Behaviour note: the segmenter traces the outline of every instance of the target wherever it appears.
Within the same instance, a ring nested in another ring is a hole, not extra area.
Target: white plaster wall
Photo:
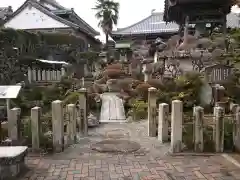
[[[26,7],[25,9],[12,19],[4,25],[6,27],[16,29],[35,29],[54,28],[65,28],[70,27],[48,16],[42,12],[37,9],[33,7]]]

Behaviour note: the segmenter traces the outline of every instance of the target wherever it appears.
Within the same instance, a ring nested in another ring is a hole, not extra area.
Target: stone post
[[[45,81],[46,81],[46,71],[44,70],[42,70],[42,80]]]
[[[57,70],[57,80],[60,81],[61,79],[61,71]]]
[[[221,107],[214,107],[215,111],[216,115],[215,113],[216,119],[215,117],[216,121],[214,122],[216,122],[215,143],[215,148],[216,152],[223,152],[224,146],[224,109]]]
[[[238,113],[240,109],[238,104],[230,104],[230,111],[233,115],[234,119],[233,117],[233,140],[234,146],[237,139],[238,133],[239,135],[238,128],[239,127],[238,120],[239,122],[238,117]]]
[[[48,81],[51,81],[51,74],[50,70],[47,70],[46,73],[46,78],[47,76],[46,80]]]
[[[79,131],[84,135],[86,136],[88,133],[88,128],[87,111],[87,90],[84,88],[82,88],[78,91],[80,92],[79,99],[79,114],[80,116],[78,120]]]
[[[64,148],[64,118],[63,109],[63,105],[62,101],[58,100],[52,102],[52,123],[53,143],[53,147],[55,152],[62,152]]]
[[[28,67],[28,75],[27,73],[28,77],[28,80],[31,84],[32,80],[32,71],[30,67]]]
[[[158,119],[159,117],[158,124],[158,140],[162,143],[168,141],[168,135],[169,125],[168,121],[169,111],[169,105],[165,103],[161,103],[163,104],[159,104],[159,114]]]
[[[35,69],[32,69],[32,80],[35,81],[37,80],[37,78],[36,75],[37,77],[36,70]]]
[[[72,144],[76,143],[76,108],[75,104],[68,104],[67,106],[67,110],[69,117],[68,131],[69,141],[70,139],[70,144]]]
[[[173,101],[172,102],[171,122],[171,149],[173,153],[177,153],[181,151],[182,143],[182,130],[183,112],[183,105],[182,101],[178,100],[175,100]]]
[[[239,104],[236,108],[235,112],[234,116],[235,114],[235,118],[234,127],[235,125],[234,132],[234,137],[233,135],[234,140],[234,144],[236,148],[237,152],[238,151],[240,150],[240,108]]]
[[[156,93],[157,89],[153,87],[152,87],[148,89],[148,136],[152,137],[156,137],[157,135],[157,122],[156,117],[157,119],[156,104]]]
[[[37,70],[37,81],[41,81],[42,80],[41,71],[42,70]]]
[[[21,109],[19,108],[14,108],[10,110],[10,112],[8,122],[8,134],[9,138],[13,141],[19,141],[21,137],[19,136],[21,136],[20,131],[21,122],[20,117]]]
[[[64,76],[65,74],[66,73],[64,68],[62,66],[61,71],[61,76]]]
[[[41,113],[41,108],[39,107],[35,107],[31,109],[31,122],[32,138],[32,146],[33,150],[39,150],[40,148],[40,141],[41,125],[40,119]]]
[[[204,113],[204,109],[202,107],[198,106],[196,107],[194,107],[194,118],[195,122],[194,123],[195,127],[193,128],[195,128],[194,132],[195,132],[194,136],[195,140],[194,148],[196,152],[203,152],[204,148],[203,133],[203,123]]]

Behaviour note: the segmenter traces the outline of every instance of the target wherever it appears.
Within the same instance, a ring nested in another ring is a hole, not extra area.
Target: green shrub
[[[148,116],[147,115],[148,110],[147,112],[148,105],[147,103],[141,100],[135,100],[132,105],[132,109],[133,107],[132,112],[133,120],[136,120],[134,121],[144,119]]]

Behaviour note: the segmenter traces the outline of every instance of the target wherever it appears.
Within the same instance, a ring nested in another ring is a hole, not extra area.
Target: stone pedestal
[[[14,108],[10,110],[10,112],[8,122],[8,134],[9,138],[13,141],[19,141],[21,137],[20,138],[20,134],[21,136],[20,131],[21,122],[20,117],[21,109],[19,108]]]
[[[62,152],[64,148],[64,121],[63,106],[62,101],[58,100],[52,102],[52,118],[53,142],[53,147],[55,152]]]
[[[76,143],[76,108],[75,104],[68,104],[67,107],[67,112],[69,116],[68,132],[68,135],[70,144],[72,144]]]
[[[27,147],[23,146],[5,146],[1,147],[0,148],[0,179],[3,180],[20,179],[16,177],[26,168],[25,163],[25,157],[27,154]]]
[[[148,89],[148,136],[152,137],[156,137],[157,133],[157,119],[156,102],[156,95],[157,89],[153,87],[152,87]]]
[[[158,140],[162,143],[168,141],[168,136],[169,124],[168,120],[169,112],[169,105],[165,103],[161,103],[163,104],[159,104],[159,114],[158,119],[159,117],[158,122]]]
[[[79,113],[78,113],[80,117],[79,116],[78,123],[79,129],[80,133],[81,133],[86,136],[88,133],[88,129],[87,112],[87,90],[85,88],[81,88],[79,91],[80,95],[79,96],[79,108],[78,106]]]
[[[214,107],[215,111],[215,117],[216,115],[215,120],[216,124],[215,139],[215,148],[216,152],[223,152],[224,148],[224,109],[221,107]]]
[[[194,107],[194,112],[193,116],[194,114],[195,126],[195,131],[194,129],[195,134],[194,135],[195,139],[194,143],[195,142],[194,146],[195,152],[203,152],[204,148],[203,133],[203,123],[204,109],[202,107],[198,106],[196,107]]]
[[[182,101],[177,100],[173,100],[175,101],[172,101],[172,105],[171,122],[171,149],[173,153],[176,153],[181,152],[182,142],[182,131],[183,111],[183,105]]]
[[[39,107],[35,107],[31,109],[31,122],[32,138],[32,149],[37,151],[38,150],[40,149],[40,141],[41,125],[40,119],[41,113],[41,108]]]

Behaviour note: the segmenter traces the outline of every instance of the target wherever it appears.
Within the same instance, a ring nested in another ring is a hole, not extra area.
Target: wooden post
[[[177,153],[181,151],[182,145],[182,130],[183,112],[183,105],[182,101],[178,100],[174,100],[173,102],[172,100],[172,105],[171,122],[171,149],[173,153]]]
[[[157,133],[157,126],[156,115],[157,117],[156,110],[156,90],[157,92],[156,88],[152,87],[148,89],[148,136],[152,137],[156,137]]]
[[[40,139],[41,127],[40,129],[41,124],[40,120],[41,112],[41,108],[39,107],[35,107],[31,109],[31,123],[32,139],[32,149],[35,150],[39,150],[40,148]]]
[[[163,104],[159,104],[159,114],[158,119],[159,117],[158,122],[158,140],[162,143],[168,141],[168,131],[169,127],[168,123],[169,109],[169,105],[165,103],[161,103]]]
[[[215,148],[216,152],[223,152],[224,146],[224,109],[221,107],[215,107],[216,119],[216,132],[215,139],[216,137],[215,142]]]
[[[52,102],[52,122],[53,140],[53,147],[55,152],[62,152],[64,148],[64,118],[63,109],[63,105],[62,101],[58,100]]]
[[[204,148],[203,133],[203,123],[204,109],[202,107],[198,106],[196,107],[194,107],[194,115],[195,125],[195,129],[194,133],[195,132],[194,136],[195,140],[194,148],[196,152],[203,152]]]

